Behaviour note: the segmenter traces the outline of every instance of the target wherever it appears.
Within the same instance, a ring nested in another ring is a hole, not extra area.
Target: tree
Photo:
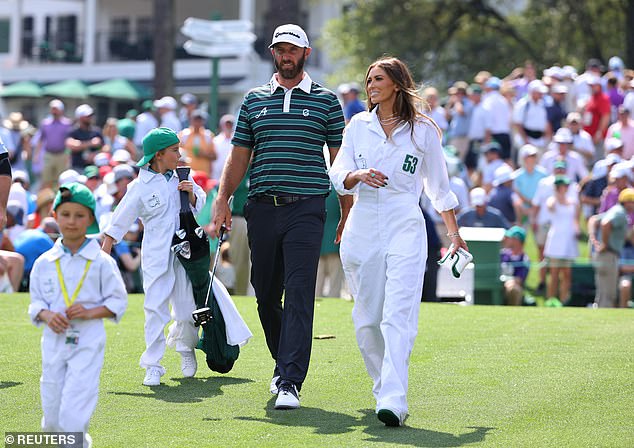
[[[175,28],[174,17],[175,17],[174,0],[154,0],[154,48],[153,52],[154,64],[154,87],[155,97],[161,97],[172,93],[174,86],[173,70],[174,56]]]
[[[501,77],[505,76],[515,67],[530,58],[542,68],[556,63],[577,65],[580,69],[589,57],[598,57],[604,60],[613,55],[625,56],[626,7],[631,7],[634,12],[633,0],[530,0],[522,10],[515,1],[465,0],[359,0],[352,2],[341,17],[333,20],[327,26],[323,37],[335,57],[344,63],[331,82],[362,80],[366,67],[376,58],[386,54],[396,56],[406,61],[417,79],[426,82],[450,82],[457,79],[471,79],[477,71],[485,69]]]

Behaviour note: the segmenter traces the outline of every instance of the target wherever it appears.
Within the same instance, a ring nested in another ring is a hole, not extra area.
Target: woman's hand
[[[453,248],[451,254],[453,257],[459,248],[461,248],[467,251],[468,251],[468,247],[466,243],[459,234],[457,235],[453,234],[455,235],[450,236],[450,239],[453,245]]]
[[[362,169],[349,173],[344,182],[344,185],[348,190],[359,182],[364,183],[374,188],[384,187],[387,186],[388,177],[380,171],[373,168]],[[351,185],[348,185],[350,181]]]

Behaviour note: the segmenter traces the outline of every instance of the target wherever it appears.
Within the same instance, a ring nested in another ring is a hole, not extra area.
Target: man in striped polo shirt
[[[214,205],[213,226],[217,235],[222,224],[230,231],[231,213],[227,201],[240,182],[250,164],[249,193],[244,209],[252,262],[252,282],[256,295],[259,315],[269,350],[276,364],[270,387],[271,393],[277,394],[276,409],[293,409],[299,407],[299,392],[308,370],[311,348],[316,276],[325,219],[325,198],[331,189],[323,153],[323,144],[328,146],[332,162],[341,143],[344,120],[342,110],[335,94],[314,82],[302,68],[311,51],[306,33],[297,25],[285,24],[275,30],[270,48],[277,71],[268,83],[248,92],[242,104],[232,143],[233,147],[222,174],[218,195]],[[351,204],[350,198],[342,201],[343,212],[339,235]]]

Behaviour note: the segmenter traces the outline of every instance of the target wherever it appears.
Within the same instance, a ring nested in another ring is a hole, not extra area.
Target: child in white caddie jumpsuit
[[[148,133],[143,140],[144,157],[136,164],[142,168],[137,179],[129,184],[125,196],[114,211],[110,224],[104,231],[103,250],[109,253],[114,242],[120,241],[136,219],[140,218],[145,228],[141,248],[141,264],[143,275],[146,349],[140,359],[140,365],[147,370],[143,384],[149,386],[159,385],[161,377],[166,373],[161,361],[165,351],[166,341],[164,330],[172,317],[175,322],[170,326],[167,342],[181,354],[181,369],[185,377],[193,377],[198,369],[194,349],[198,341],[198,329],[194,326],[192,316],[195,306],[191,284],[182,265],[170,249],[173,235],[179,224],[180,191],[188,191],[191,205],[197,213],[207,200],[204,191],[190,178],[179,183],[175,170],[180,156],[179,150],[180,142],[176,133],[169,128],[155,128]],[[172,307],[171,317],[169,307],[170,303]]]
[[[127,307],[127,293],[116,262],[108,255],[102,252],[96,239],[86,239],[86,233],[95,233],[99,230],[94,217],[95,201],[91,191],[80,183],[69,183],[60,188],[54,202],[54,214],[62,235],[51,249],[37,259],[30,274],[30,289],[31,299],[29,314],[35,326],[46,323],[42,338],[42,361],[41,398],[43,411],[42,426],[43,431],[84,432],[84,446],[90,446],[91,440],[87,432],[90,419],[96,407],[100,374],[103,364],[106,336],[102,318],[110,318],[116,322],[120,320]]]
[[[370,66],[366,80],[370,111],[356,114],[347,126],[340,150],[329,173],[334,186],[340,194],[355,194],[355,201],[343,230],[340,254],[349,288],[355,302],[352,314],[358,344],[368,371],[374,382],[373,390],[378,418],[388,426],[401,426],[407,415],[408,364],[418,327],[418,318],[427,254],[427,242],[424,218],[419,207],[419,199],[424,189],[447,226],[454,245],[467,248],[458,233],[453,209],[458,202],[450,187],[438,129],[433,120],[416,112],[414,105],[414,86],[408,68],[396,58],[388,58],[376,62]],[[410,104],[410,111],[405,111],[396,104]]]

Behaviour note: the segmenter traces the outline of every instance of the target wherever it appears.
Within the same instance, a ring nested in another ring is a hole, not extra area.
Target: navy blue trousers
[[[312,334],[314,310],[316,276],[326,214],[324,197],[318,196],[282,206],[248,200],[244,208],[252,263],[251,279],[256,295],[259,316],[269,350],[278,368],[281,381],[292,381],[300,390],[308,370],[312,345]]]

